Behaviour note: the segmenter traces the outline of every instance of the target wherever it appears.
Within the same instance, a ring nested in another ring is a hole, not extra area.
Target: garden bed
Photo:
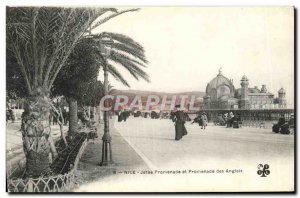
[[[19,179],[9,179],[7,184],[8,192],[54,192],[63,191],[70,188],[75,182],[75,176],[74,172],[76,169],[80,158],[87,144],[87,138],[88,134],[84,133],[75,133],[72,138],[67,137],[68,147],[65,146],[63,141],[60,140],[56,143],[58,155],[54,160],[51,166],[52,174],[45,177],[33,178],[22,178],[23,172],[24,174],[24,169],[17,172]],[[12,177],[17,178],[17,174]]]
[[[72,139],[70,137],[66,137],[67,142],[69,146],[66,147],[62,139],[57,142],[57,148],[58,156],[56,157],[51,165],[51,169],[54,174],[63,174],[68,172],[72,169],[73,169],[78,152],[80,150],[82,143],[86,140],[88,135],[86,133],[82,132],[83,133],[77,133],[73,134]]]

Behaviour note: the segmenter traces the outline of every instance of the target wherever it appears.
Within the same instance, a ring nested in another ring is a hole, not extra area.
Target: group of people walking
[[[175,124],[175,140],[177,141],[181,139],[182,139],[183,136],[187,135],[187,131],[185,127],[185,125],[186,121],[190,121],[190,119],[187,119],[187,114],[178,108],[181,106],[177,105],[175,106],[175,110],[176,111],[172,112],[171,117],[172,120]],[[191,124],[196,123],[198,123],[201,127],[204,131],[207,126],[208,120],[207,114],[204,112],[203,112],[196,117]]]
[[[204,112],[200,114],[193,120],[194,121],[190,124],[196,123],[200,124],[198,125],[200,126],[202,127],[200,128],[205,130],[206,127],[208,122],[207,114]]]

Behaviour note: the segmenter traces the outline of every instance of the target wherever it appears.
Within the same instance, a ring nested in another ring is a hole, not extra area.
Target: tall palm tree
[[[22,117],[22,130],[23,146],[26,159],[26,175],[36,177],[50,172],[48,157],[50,150],[55,153],[54,145],[51,138],[50,127],[48,122],[50,105],[49,104],[49,91],[60,70],[65,64],[76,43],[93,29],[104,23],[110,19],[126,12],[136,11],[138,9],[132,9],[119,11],[113,8],[99,8],[95,9],[89,8],[50,7],[7,7],[6,35],[7,47],[14,55],[20,68],[23,79],[29,96],[26,100]],[[102,17],[99,21],[99,17]]]
[[[88,36],[83,38],[80,42],[85,44],[85,46],[90,48],[88,53],[83,56],[91,56],[95,49],[98,50],[98,56],[95,57],[99,63],[99,67],[103,66],[105,63],[100,51],[102,48],[98,46],[102,45],[101,40],[102,34],[108,34],[114,41],[114,46],[109,58],[108,68],[108,72],[116,79],[122,83],[126,86],[130,87],[129,83],[126,80],[118,69],[120,66],[124,68],[137,80],[142,79],[150,82],[148,74],[144,70],[148,62],[145,55],[145,51],[142,45],[126,35],[108,32],[104,32],[102,33]],[[80,87],[76,88],[80,96],[78,97],[73,97],[69,98],[69,132],[72,133],[78,130],[77,121],[78,120],[77,113],[78,112],[77,107],[78,99],[82,101],[84,100],[81,98],[87,98],[85,91],[89,85],[83,84],[84,88],[82,90]],[[80,58],[78,57],[75,56],[81,56],[85,53],[75,53],[74,60]],[[80,62],[69,61],[73,64],[78,64],[71,67],[79,67]],[[93,89],[88,87],[89,92],[87,95],[91,94]],[[100,90],[104,95],[104,89]],[[81,77],[77,75],[78,81]],[[91,100],[94,97],[88,96]],[[88,65],[87,64],[86,67],[93,68]],[[81,46],[79,49],[83,49]],[[82,75],[85,72],[81,72]],[[96,84],[101,82],[95,82]],[[90,99],[84,99],[86,101]]]
[[[114,42],[112,50],[110,55],[108,58],[108,71],[115,79],[119,81],[126,86],[131,87],[127,81],[119,71],[117,67],[122,67],[126,69],[136,80],[142,79],[150,83],[149,75],[143,70],[146,68],[146,64],[148,63],[143,46],[133,39],[125,35],[116,33],[104,32],[99,34],[88,37],[88,39],[94,40],[94,44],[97,44],[97,41],[101,38],[102,34],[106,34],[110,36]],[[98,62],[103,66],[105,63],[103,57],[99,56]]]
[[[99,50],[99,55],[97,60],[102,68],[105,63],[105,61],[101,55],[100,49],[104,49],[99,47],[99,45],[103,45],[101,41],[102,34],[108,35],[112,38],[114,42],[112,51],[108,59],[108,71],[115,79],[119,81],[126,86],[131,87],[127,81],[119,71],[118,68],[120,66],[124,68],[137,80],[142,79],[148,82],[150,81],[148,74],[143,70],[148,62],[145,55],[145,51],[141,44],[140,44],[131,38],[125,35],[116,33],[107,32],[103,32],[103,33],[93,35],[86,37],[84,42],[89,43],[93,47]],[[70,128],[77,128],[77,100],[72,100],[70,104]]]

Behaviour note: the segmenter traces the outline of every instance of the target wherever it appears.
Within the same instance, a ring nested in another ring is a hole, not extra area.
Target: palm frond
[[[147,73],[141,68],[146,66],[148,62],[145,55],[145,51],[141,44],[135,41],[131,38],[125,35],[116,33],[105,32],[95,35],[91,35],[87,38],[88,42],[93,42],[94,48],[98,49],[98,53],[101,54],[101,50],[102,48],[98,45],[105,45],[101,42],[102,34],[106,33],[114,40],[113,49],[108,59],[121,66],[123,66],[137,81],[141,78],[150,83],[150,79]],[[129,86],[129,85],[113,65],[109,63],[109,71],[113,76],[115,78],[123,83],[124,85]],[[106,64],[102,57],[103,56],[99,55],[99,61],[102,65]]]
[[[137,65],[144,67],[146,67],[146,65],[138,61],[133,58],[132,58],[121,52],[114,50],[111,51],[111,56],[117,56],[123,59],[125,59],[131,62],[136,64]]]
[[[90,8],[76,8],[66,7],[62,8],[58,7],[7,7],[7,19],[6,23],[7,43],[7,47],[14,53],[20,67],[29,92],[37,86],[43,86],[48,89],[51,87],[59,71],[65,64],[71,52],[76,44],[85,33],[89,31],[89,29],[98,17],[108,12],[116,12],[117,10],[113,8],[98,8],[94,9]],[[110,19],[106,18],[100,25]],[[119,15],[126,12],[118,13]]]
[[[127,45],[128,46],[133,47],[131,48],[142,50],[140,51],[144,52],[144,50],[143,46],[142,46],[137,42],[131,38],[127,36],[122,34],[109,32],[104,32],[108,34],[109,34],[112,39],[119,42]]]
[[[113,49],[123,52],[124,52],[133,56],[134,57],[138,58],[140,60],[144,63],[148,63],[148,62],[145,56],[144,51],[145,50],[141,50],[137,48],[129,47],[128,45],[121,43],[114,43]]]
[[[119,81],[124,85],[128,87],[130,87],[129,83],[128,83],[120,73],[112,64],[108,64],[107,66],[108,66],[107,68],[109,73],[117,80]]]
[[[91,31],[92,30],[96,28],[109,20],[115,17],[125,13],[128,12],[132,12],[137,11],[140,9],[138,8],[134,8],[136,9],[132,9],[124,10],[119,12],[116,10],[115,9],[115,13],[110,15],[111,16],[106,17],[103,19],[102,19],[96,23],[96,24],[91,27]]]
[[[133,62],[121,56],[120,56],[116,53],[112,53],[109,58],[111,60],[123,66],[126,70],[130,72],[130,73],[135,79],[139,80],[139,78],[141,78],[148,82],[150,82],[150,79],[147,73],[144,71],[137,65]]]

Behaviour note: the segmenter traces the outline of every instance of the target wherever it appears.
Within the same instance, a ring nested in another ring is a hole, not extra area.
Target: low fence
[[[76,186],[76,172],[79,161],[88,143],[87,139],[85,139],[76,157],[74,164],[74,166],[70,172],[64,174],[60,174],[55,176],[43,177],[36,178],[16,179],[11,179],[7,181],[7,187],[9,192],[60,192],[69,191]]]
[[[258,121],[246,121],[248,120],[242,122],[242,127],[247,127],[262,128],[272,128],[273,124],[272,122]]]
[[[232,112],[235,116],[239,116],[242,122],[242,126],[248,127],[265,128],[272,128],[273,124],[274,123],[278,122],[279,118],[283,115],[286,121],[287,121],[292,117],[290,116],[294,113],[294,109],[251,109],[247,110],[237,109],[228,110],[216,109],[208,109],[206,110],[200,110],[202,111],[196,113],[194,112],[189,112],[189,115],[195,115],[204,112],[206,112],[209,122],[213,122],[214,120],[218,118],[219,115],[225,115],[223,114]]]
[[[214,109],[209,109],[205,110],[201,110],[199,113],[206,112],[208,119],[212,121],[214,118],[218,118],[216,117],[221,114],[223,115],[226,113],[232,112],[234,115],[238,115],[243,121],[258,121],[256,122],[263,121],[278,121],[278,119],[282,116],[284,116],[286,120],[289,120],[294,112],[294,109],[251,109],[247,110],[237,109],[228,110]],[[193,111],[193,113],[189,112],[189,114],[195,114]]]

